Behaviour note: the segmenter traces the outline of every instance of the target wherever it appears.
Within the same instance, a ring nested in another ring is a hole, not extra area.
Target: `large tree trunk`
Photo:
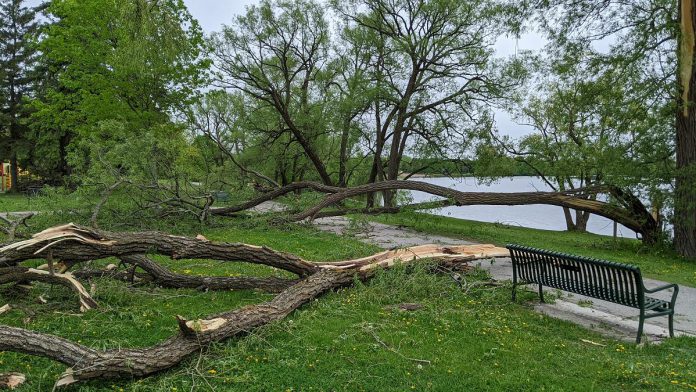
[[[398,180],[394,181],[385,181],[348,188],[329,187],[322,184],[309,182],[292,184],[286,187],[280,188],[238,206],[210,209],[212,215],[230,215],[240,211],[254,207],[264,201],[271,200],[294,190],[307,188],[329,194],[324,200],[315,206],[290,217],[292,221],[316,218],[323,209],[339,203],[348,198],[388,190],[393,191],[398,189],[419,191],[446,198],[454,205],[516,205],[547,204],[599,215],[618,222],[642,235],[642,240],[647,244],[655,243],[661,235],[659,226],[651,214],[637,197],[618,188],[608,187],[579,188],[563,192],[520,192],[510,193],[464,192],[423,182]],[[597,193],[609,193],[617,203],[607,203],[587,197]],[[399,211],[396,206],[385,206],[382,211]],[[381,210],[366,207],[367,211]]]
[[[677,78],[681,95],[678,99],[676,122],[676,170],[674,220],[674,240],[677,251],[682,255],[689,258],[696,258],[696,104],[696,67],[694,67],[694,57],[696,50],[695,32],[696,28],[696,5],[694,0],[680,0],[681,29]]]
[[[52,255],[69,257],[89,252],[91,258],[117,257],[144,250],[172,256],[185,252],[186,256],[227,260],[233,255],[238,255],[244,260],[269,265],[300,274],[304,271],[308,274],[297,283],[288,287],[272,300],[263,304],[248,306],[195,320],[188,320],[178,317],[179,333],[161,343],[147,348],[122,348],[99,350],[56,336],[13,327],[0,327],[0,351],[12,351],[47,357],[70,366],[55,384],[60,387],[84,380],[102,378],[144,377],[174,366],[191,354],[198,352],[210,344],[236,335],[246,333],[258,327],[283,318],[299,307],[327,291],[351,284],[357,279],[364,280],[371,278],[379,270],[399,264],[407,264],[426,259],[434,260],[449,267],[467,267],[469,262],[476,259],[509,256],[508,250],[490,245],[444,246],[425,245],[404,249],[386,251],[367,257],[337,262],[312,263],[295,256],[252,245],[215,243],[204,239],[173,236],[159,233],[115,233],[99,231],[73,225],[63,225],[46,230],[33,236],[31,240],[17,242],[0,249],[0,259],[19,261],[29,258],[42,257],[46,249],[51,249]],[[128,256],[134,264],[147,260]],[[160,276],[170,279],[165,271],[159,271]],[[37,275],[42,278],[49,276],[46,271]],[[8,267],[23,272],[22,267]]]

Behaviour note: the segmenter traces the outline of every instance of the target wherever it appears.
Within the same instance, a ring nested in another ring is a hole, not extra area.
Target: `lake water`
[[[428,211],[430,213],[443,216],[486,222],[497,222],[505,224],[532,228],[561,231],[566,230],[565,218],[561,207],[555,206],[534,204],[536,205],[508,206],[454,206]],[[450,178],[420,178],[416,180],[451,188],[465,192],[519,192],[552,191],[539,177],[513,177],[500,179],[491,184],[481,183],[475,177]],[[613,232],[613,221],[593,214],[589,219],[587,229],[593,233],[612,236]],[[413,203],[441,199],[429,194],[412,190]],[[636,233],[622,225],[618,225],[618,235],[622,237],[636,238]]]

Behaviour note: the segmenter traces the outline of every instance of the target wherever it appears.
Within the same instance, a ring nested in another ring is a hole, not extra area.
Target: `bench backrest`
[[[531,283],[535,283],[575,293],[634,307],[640,307],[644,297],[642,278],[638,267],[631,265],[589,258],[544,250],[512,244],[508,244],[513,265],[513,270],[517,280],[521,280]]]

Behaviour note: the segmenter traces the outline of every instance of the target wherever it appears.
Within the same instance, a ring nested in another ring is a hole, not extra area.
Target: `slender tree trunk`
[[[11,178],[11,192],[15,193],[19,192],[18,185],[18,163],[17,156],[15,152],[13,152],[12,155],[10,162],[11,170],[10,168]]]
[[[570,208],[566,207],[562,207],[563,211],[567,229],[567,231],[574,231],[576,230],[576,226],[573,220],[573,219]]]
[[[677,170],[675,186],[674,233],[675,247],[681,255],[691,258],[696,258],[696,106],[694,105],[696,88],[696,69],[694,65],[694,55],[696,47],[696,41],[694,32],[696,28],[696,5],[694,0],[680,0],[681,33],[680,38],[677,79],[681,95],[678,99],[676,122],[676,166]]]
[[[587,225],[589,218],[591,214],[589,212],[576,210],[575,230],[579,232],[587,232]]]
[[[341,137],[341,141],[339,159],[339,175],[338,186],[343,187],[347,186],[347,180],[346,176],[347,172],[348,150],[348,144],[350,133],[350,118],[345,118],[343,125],[343,131]]]

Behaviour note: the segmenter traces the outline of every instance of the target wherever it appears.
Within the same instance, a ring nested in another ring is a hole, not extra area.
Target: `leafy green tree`
[[[635,76],[635,70],[613,69],[587,61],[591,54],[578,50],[544,68],[545,76],[539,84],[540,92],[527,98],[526,104],[519,110],[513,110],[518,120],[530,126],[535,132],[516,141],[494,135],[498,145],[532,170],[554,190],[565,191],[608,184],[647,193],[656,201],[661,187],[671,174],[671,144],[669,128],[659,121],[660,107],[653,107],[656,97],[644,95],[644,91],[634,88],[641,83]],[[590,214],[576,211],[574,220],[569,209],[563,208],[568,230],[584,231]],[[597,194],[587,194],[586,197],[594,199]]]
[[[673,128],[676,169],[674,176],[674,240],[677,250],[684,256],[696,258],[696,106],[692,104],[696,99],[696,68],[693,63],[696,56],[696,7],[693,0],[644,0],[626,1],[582,0],[578,1],[556,0],[545,2],[533,3],[539,19],[557,46],[586,46],[598,41],[610,42],[608,54],[602,58],[608,63],[628,65],[639,64],[645,88],[663,93],[663,100],[659,103],[672,112],[670,122]]]
[[[326,132],[327,126],[323,90],[327,84],[326,65],[329,60],[329,26],[324,16],[324,11],[318,3],[308,0],[288,2],[263,0],[260,4],[248,7],[246,14],[237,17],[232,25],[223,27],[223,31],[212,36],[213,53],[218,74],[218,84],[222,87],[242,92],[255,99],[259,109],[268,108],[276,112],[282,126],[279,130],[282,134],[288,133],[292,141],[298,143],[314,167],[321,181],[329,185],[334,183],[328,170],[322,146],[328,144]]]
[[[419,153],[443,157],[464,152],[472,134],[491,125],[487,107],[495,100],[503,97],[515,84],[518,73],[505,71],[522,69],[493,66],[492,45],[496,38],[506,27],[502,20],[506,9],[501,3],[484,1],[428,0],[355,0],[331,2],[334,8],[347,22],[349,28],[361,31],[351,35],[353,43],[368,36],[375,50],[370,69],[372,79],[377,88],[376,97],[368,114],[374,131],[368,134],[368,144],[373,146],[373,162],[369,182],[384,178],[392,181],[398,178],[402,158],[409,149]],[[392,205],[393,192],[385,192],[385,205]]]
[[[142,135],[172,121],[172,117],[180,108],[191,103],[204,79],[207,60],[203,59],[204,43],[201,29],[180,1],[121,0],[113,2],[94,0],[81,1],[53,0],[47,9],[47,13],[55,22],[47,27],[39,47],[53,80],[42,97],[34,101],[34,112],[31,117],[31,126],[37,139],[36,149],[45,152],[47,166],[55,166],[57,161],[68,159],[80,174],[88,174],[91,167],[100,164],[102,155],[84,155],[93,150],[93,143],[110,146],[112,141],[128,141],[131,135]],[[122,130],[111,134],[97,132],[104,121]],[[70,141],[69,150],[56,144],[67,136]],[[92,133],[102,134],[100,139],[91,138]]]
[[[26,101],[32,97],[36,78],[36,44],[39,26],[37,15],[39,8],[26,6],[23,0],[1,0],[0,5],[0,134],[0,157],[9,157],[11,165],[12,189],[17,191],[19,160],[28,158],[31,148],[27,135],[25,121],[28,114]]]

